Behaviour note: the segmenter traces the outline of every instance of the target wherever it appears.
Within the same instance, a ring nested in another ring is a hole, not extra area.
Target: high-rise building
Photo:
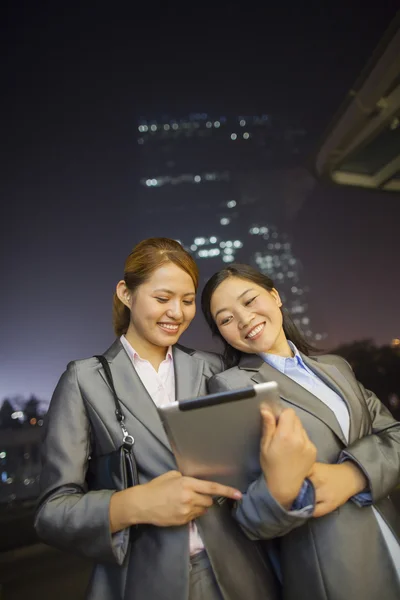
[[[194,255],[198,261],[203,277],[207,277],[224,265],[234,261],[252,264],[273,279],[295,321],[310,339],[321,339],[323,335],[313,333],[307,313],[307,289],[302,281],[300,261],[293,253],[291,240],[285,232],[287,220],[291,218],[312,186],[314,180],[298,163],[307,143],[307,131],[269,116],[210,117],[206,114],[194,114],[181,119],[162,118],[158,121],[141,119],[138,126],[138,138],[140,161],[140,204],[150,226],[149,234],[163,234],[180,240]]]

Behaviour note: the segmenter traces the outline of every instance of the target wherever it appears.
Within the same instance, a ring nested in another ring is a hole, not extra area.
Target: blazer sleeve
[[[40,480],[40,495],[34,521],[37,534],[45,542],[60,549],[81,554],[100,562],[108,562],[122,564],[128,548],[129,538],[129,530],[123,530],[111,535],[109,517],[109,506],[113,490],[88,491],[85,481],[89,456],[91,451],[90,434],[90,425],[79,386],[77,375],[77,364],[73,362],[68,365],[55,390],[50,404],[42,450],[42,468]]]
[[[389,411],[380,401],[373,392],[366,389],[358,382],[370,415],[372,427],[372,432],[349,445],[341,454],[340,459],[346,458],[355,462],[363,472],[368,481],[368,487],[374,503],[386,496],[396,487],[400,480],[400,423],[395,420]]]
[[[301,508],[297,508],[299,503],[295,502],[296,510],[287,510],[276,501],[269,491],[265,478],[262,473],[248,488],[240,501],[235,503],[232,514],[246,535],[252,540],[269,539],[285,535],[297,527],[302,525],[311,518],[315,505],[315,492],[312,484],[308,483],[302,489],[303,500],[301,504]],[[214,393],[233,389],[222,373],[211,378],[208,383],[209,392]]]

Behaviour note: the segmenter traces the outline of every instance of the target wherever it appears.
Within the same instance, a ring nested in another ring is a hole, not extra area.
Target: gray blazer
[[[269,539],[280,535],[280,555],[283,578],[283,596],[285,600],[395,600],[400,598],[400,586],[382,535],[371,507],[359,507],[351,500],[338,509],[323,517],[306,519],[301,523],[280,518],[275,502],[268,492],[264,480],[261,476],[251,486],[236,510],[236,517],[250,539]],[[251,384],[275,380],[278,384],[283,404],[294,409],[318,451],[317,460],[326,463],[336,463],[341,452],[345,449],[350,458],[361,468],[368,480],[374,506],[400,541],[400,519],[388,496],[400,480],[400,426],[372,392],[368,391],[355,379],[352,369],[345,360],[337,356],[302,357],[306,365],[345,400],[350,414],[350,435],[347,444],[334,415],[328,407],[300,385],[266,363],[258,355],[242,355],[239,365],[213,377],[209,382],[209,390],[213,392],[245,387]]]
[[[109,506],[112,490],[89,491],[85,480],[89,455],[100,455],[113,451],[121,445],[121,431],[114,414],[114,402],[103,371],[95,358],[71,362],[57,385],[50,405],[43,449],[43,468],[41,478],[41,494],[35,520],[36,532],[45,542],[61,549],[82,554],[93,559],[95,564],[87,596],[91,600],[118,600],[133,598],[137,600],[187,600],[189,585],[189,527],[147,527],[134,542],[129,543],[129,529],[111,535],[109,523]],[[250,541],[232,517],[230,503],[226,501],[212,507],[205,515],[196,521],[225,600],[278,600],[280,591],[274,574],[256,542]],[[134,451],[138,465],[140,482],[145,483],[177,466],[155,406],[142,383],[120,341],[116,340],[105,354],[112,372],[116,390],[125,411],[127,429],[135,438]],[[206,394],[206,380],[224,367],[219,355],[189,350],[176,345],[173,349],[177,400]],[[91,439],[96,440],[92,448]]]

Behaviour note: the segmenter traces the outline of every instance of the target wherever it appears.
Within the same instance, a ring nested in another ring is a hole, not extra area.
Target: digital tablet
[[[247,489],[248,485],[258,477],[261,471],[259,459],[262,422],[259,405],[267,403],[275,414],[279,414],[281,407],[277,382],[268,382],[237,390],[218,393],[183,401],[178,401],[166,406],[159,407],[158,411],[174,453],[180,472],[185,475],[233,486],[243,492]]]

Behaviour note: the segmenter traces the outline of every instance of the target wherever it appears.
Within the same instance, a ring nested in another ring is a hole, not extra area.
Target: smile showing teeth
[[[261,323],[250,331],[247,335],[246,338],[247,338],[251,339],[255,337],[262,331],[264,327],[264,323]]]
[[[158,324],[160,327],[169,331],[174,332],[178,331],[179,327],[179,325],[164,323],[158,323]]]

